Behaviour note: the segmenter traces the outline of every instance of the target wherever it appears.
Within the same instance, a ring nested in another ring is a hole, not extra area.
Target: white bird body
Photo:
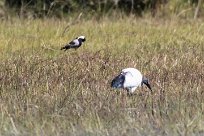
[[[134,68],[125,68],[127,69],[123,69],[121,73],[116,77],[113,80],[111,84],[112,87],[115,88],[122,88],[127,89],[129,93],[133,93],[137,88],[138,87],[142,86],[144,82],[144,84],[151,90],[151,88],[149,84],[147,79],[144,77],[143,76],[140,71]]]
[[[124,88],[130,88],[130,91],[133,92],[134,92],[134,89],[135,91],[137,87],[141,86],[142,79],[142,75],[140,71],[134,68],[125,68],[127,69],[123,69],[122,72],[122,73],[126,73],[125,76],[124,86],[123,84]]]

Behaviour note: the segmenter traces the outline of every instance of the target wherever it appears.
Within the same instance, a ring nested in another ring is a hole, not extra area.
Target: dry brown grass
[[[112,21],[104,19],[100,22],[93,21],[83,21],[70,27],[63,38],[61,34],[66,26],[66,21],[43,20],[23,21],[16,20],[13,22],[2,22],[0,26],[1,30],[1,43],[0,92],[0,135],[204,135],[204,95],[203,91],[204,85],[204,42],[203,37],[204,29],[202,22],[184,21],[174,21],[136,20],[132,18],[128,18],[124,20]],[[118,92],[110,88],[110,81],[119,71],[126,67],[134,67],[139,69],[150,79],[154,92],[153,96],[146,88],[139,88],[133,97],[124,96],[121,90]],[[82,33],[87,36],[87,43],[76,51],[71,50],[66,52],[58,51],[63,43]]]

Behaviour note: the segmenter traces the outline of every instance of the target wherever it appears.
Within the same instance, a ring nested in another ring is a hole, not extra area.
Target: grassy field
[[[48,19],[42,20],[24,20],[12,19],[8,21],[1,21],[0,26],[0,65],[0,135],[90,135],[112,136],[159,135],[204,135],[204,26],[203,21],[181,20],[172,20],[138,19],[131,17],[114,20],[104,18],[99,21],[91,20],[75,22],[71,23],[72,21]],[[144,73],[150,80],[153,90],[153,94],[145,87],[137,89],[134,96],[126,96],[123,91],[116,91],[110,87],[110,82],[118,73],[122,69],[127,67],[135,67]],[[85,35],[87,40],[83,46],[77,50],[70,50],[66,52],[59,50],[65,43],[79,35]]]

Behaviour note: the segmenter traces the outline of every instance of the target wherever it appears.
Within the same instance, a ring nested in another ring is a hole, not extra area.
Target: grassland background
[[[100,18],[104,16],[111,16],[114,14],[122,13],[126,15],[134,14],[136,16],[143,17],[149,14],[154,17],[165,18],[171,17],[173,14],[182,18],[204,18],[204,4],[203,0],[0,0],[0,19],[5,18],[3,19],[8,19],[12,17],[29,18],[44,18],[48,17],[65,18],[81,12],[84,13],[86,18],[91,18],[92,16],[96,16]]]
[[[1,61],[0,74],[0,135],[129,135],[204,135],[204,59],[204,24],[202,20],[172,19],[165,20],[150,18],[137,18],[131,17],[112,19],[104,18],[98,21],[94,19],[75,22],[71,19],[60,20],[50,19],[21,20],[14,18],[0,22],[0,57]],[[146,87],[138,89],[133,97],[128,97],[121,91],[118,92],[110,88],[110,83],[113,77],[122,69],[127,67],[135,67],[142,71],[150,80],[153,90],[153,96]],[[85,35],[87,40],[83,46],[76,51],[72,50],[65,52],[59,50],[61,46],[79,35]]]

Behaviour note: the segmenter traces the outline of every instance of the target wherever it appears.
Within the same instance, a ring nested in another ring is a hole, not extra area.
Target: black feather
[[[76,42],[73,41],[69,42],[69,45],[75,45],[75,43]]]
[[[67,45],[65,45],[65,46],[60,49],[63,50],[63,49],[66,50],[71,48],[69,44]]]
[[[123,85],[125,80],[125,76],[121,74],[117,76],[112,80],[111,85],[112,88],[123,88]]]

